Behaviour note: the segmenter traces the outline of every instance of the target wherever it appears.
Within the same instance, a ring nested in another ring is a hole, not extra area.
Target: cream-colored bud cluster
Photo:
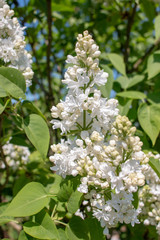
[[[122,139],[135,134],[136,129],[135,127],[131,127],[132,124],[131,123],[127,117],[126,116],[122,116],[118,115],[115,122],[114,121],[113,127],[111,131],[112,134],[117,135],[122,138]]]
[[[134,173],[130,173],[124,180],[126,185],[141,186],[143,186],[145,183],[145,176],[140,172],[141,173],[137,172],[138,173],[132,172]]]
[[[93,166],[91,158],[88,156],[87,155],[84,159],[80,159],[78,162],[78,166],[77,169],[80,175],[82,175],[82,176],[86,174],[86,175],[93,176],[95,175],[95,168]]]
[[[100,142],[105,138],[98,133],[100,132],[95,131],[93,131],[90,138],[92,141]]]
[[[142,207],[142,211],[140,217],[142,222],[146,225],[151,225],[156,227],[157,231],[157,232],[160,236],[160,196],[158,199],[156,195],[151,194],[151,189],[150,187],[146,185],[140,193],[139,195],[140,199],[140,206]]]
[[[98,68],[99,60],[96,58],[98,58],[101,52],[100,53],[99,48],[95,43],[90,34],[88,34],[88,31],[84,31],[83,35],[81,34],[79,34],[77,38],[78,42],[77,41],[75,50],[77,55],[77,59],[83,67],[83,64],[89,68],[94,70],[99,71],[99,66]]]
[[[142,163],[140,164],[144,164],[148,163],[149,159],[147,155],[143,152],[141,150],[143,144],[138,136],[134,136],[136,129],[135,127],[132,127],[132,125],[128,118],[126,116],[122,116],[118,115],[116,119],[111,130],[111,133],[120,140],[124,150],[124,159],[122,160],[127,159],[131,154],[133,158],[134,157],[135,160],[138,160]]]
[[[149,212],[148,211],[148,216],[155,219],[156,221],[160,222],[160,202],[155,202],[157,203],[152,203],[151,206],[151,208]]]
[[[93,131],[90,137],[86,137],[83,141],[78,139],[76,142],[77,145],[87,149],[87,155],[85,158],[81,158],[78,160],[77,161],[77,170],[80,176],[81,174],[82,178],[83,176],[87,176],[85,179],[85,184],[87,184],[89,186],[98,186],[102,188],[103,189],[109,186],[109,182],[103,179],[103,174],[101,170],[99,168],[99,162],[102,162],[104,153],[102,146],[102,142],[104,139],[104,137],[100,135],[97,131]],[[81,141],[81,144],[78,143]],[[86,143],[86,147],[85,145]]]
[[[51,148],[54,153],[61,153],[61,145],[59,144],[55,145],[57,144],[53,144],[52,146],[51,144]]]
[[[103,148],[105,152],[105,155],[104,156],[107,162],[111,164],[111,165],[118,166],[123,160],[122,148],[117,147],[116,142],[115,140],[111,140],[110,139],[109,144],[108,146],[104,145]]]

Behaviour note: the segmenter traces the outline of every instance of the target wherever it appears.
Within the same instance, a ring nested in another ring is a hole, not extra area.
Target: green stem
[[[62,222],[58,220],[54,220],[55,223],[58,223],[62,225],[67,226],[67,224]]]
[[[86,128],[88,129],[93,122],[93,119],[92,119],[89,124],[88,124]]]
[[[85,131],[86,127],[86,110],[84,110],[83,113],[83,128]]]
[[[55,194],[48,194],[47,197],[54,197],[58,195]]]
[[[20,100],[13,106],[13,109],[14,111],[21,102]]]
[[[51,217],[52,219],[54,217],[57,206],[58,205],[55,205],[52,212]]]

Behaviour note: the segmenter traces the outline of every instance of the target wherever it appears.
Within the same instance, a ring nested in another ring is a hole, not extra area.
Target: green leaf
[[[135,224],[135,225],[133,228],[130,223],[129,225],[128,223],[127,227],[130,233],[130,235],[129,240],[144,240],[145,230],[144,226],[141,222],[140,224]],[[155,238],[154,238],[154,240],[159,240]],[[152,237],[151,239],[153,239]],[[148,229],[148,226],[147,227]]]
[[[123,91],[125,92],[121,92],[116,95],[116,96],[128,98],[135,99],[145,99],[146,97],[147,96],[143,93],[138,91]]]
[[[146,22],[149,24],[152,24],[152,22],[155,16],[155,6],[152,1],[148,0],[141,0],[140,2],[142,5],[144,11],[146,15],[150,21]]]
[[[43,185],[37,182],[31,182],[24,186],[20,191],[15,197],[12,201],[7,208],[0,216],[8,216],[21,217],[30,216],[37,213],[38,212],[48,204],[48,198],[47,193],[44,188]]]
[[[50,188],[49,189],[49,193],[54,194],[56,194],[60,191],[61,187],[60,185],[62,181],[62,177],[56,174],[54,174],[54,182],[52,183]]]
[[[118,83],[119,81],[119,83],[124,90],[125,88],[125,90],[132,87],[141,82],[144,80],[144,76],[142,75],[135,75],[134,77],[130,78],[123,76],[118,77],[116,80]]]
[[[155,17],[155,24],[154,22],[155,28],[155,38],[157,41],[160,37],[160,15],[159,15]]]
[[[34,114],[30,114],[24,121],[23,127],[25,132],[27,136],[31,142],[40,153],[44,159],[46,156],[48,151],[49,143],[50,138],[49,131],[48,127],[43,118],[38,115]]]
[[[19,235],[18,240],[37,240],[37,239],[32,237],[27,234],[22,230]]]
[[[125,64],[123,59],[122,56],[119,55],[114,53],[111,53],[107,55],[109,59],[113,65],[122,75],[126,75]]]
[[[24,77],[20,71],[14,68],[6,67],[0,67],[0,75],[1,75],[8,79],[13,83],[17,85],[25,94],[26,91],[26,83]]]
[[[1,216],[3,217],[0,216],[0,221],[0,225],[6,224],[7,222],[14,221],[14,218],[9,216]],[[4,212],[6,208],[7,208],[9,204],[7,203],[2,203],[0,206],[0,215]],[[17,222],[16,220],[15,222]]]
[[[150,64],[154,62],[154,54],[152,54],[148,57],[147,64],[147,68],[148,68]]]
[[[57,195],[59,201],[63,202],[68,201],[68,200],[70,197],[73,191],[73,185],[71,181],[67,181],[67,182],[62,183],[59,191]]]
[[[29,159],[32,161],[41,161],[42,159],[42,157],[40,153],[36,150],[34,151],[30,154]]]
[[[107,80],[107,84],[106,82],[105,86],[100,86],[97,88],[101,91],[102,95],[106,98],[109,98],[110,96],[111,91],[113,86],[113,80],[114,82],[113,74],[112,70],[106,65],[101,65],[105,72],[106,72],[110,75],[109,76]]]
[[[22,74],[17,69],[5,67],[0,67],[0,88],[2,88],[6,93],[10,95],[14,98],[18,99],[21,98],[25,98],[25,93],[26,89],[25,80]]]
[[[74,213],[79,209],[82,199],[83,194],[81,193],[77,190],[76,191],[72,193],[68,201],[67,208],[70,213]]]
[[[29,145],[26,140],[25,135],[26,134],[18,134],[14,136],[13,135],[10,141],[10,143],[14,144],[15,145],[24,146],[29,147]],[[21,125],[20,126],[21,128]]]
[[[0,114],[3,112],[9,103],[10,101],[10,99],[8,99],[5,103],[4,105],[3,101],[0,101]]]
[[[37,214],[35,218],[35,222],[26,222],[23,227],[24,231],[29,235],[36,238],[41,239],[49,240],[48,239],[56,240],[60,239],[59,236],[57,229],[53,221],[47,212],[44,211],[46,210],[42,210],[41,212]]]
[[[76,192],[77,186],[78,186],[80,182],[79,180],[79,176],[75,177],[68,177],[62,181],[60,185],[60,189],[57,195],[59,201],[64,202],[68,201],[71,195],[75,190]]]
[[[22,107],[28,108],[27,109],[32,111],[32,113],[35,113],[39,115],[46,121],[46,118],[45,117],[37,106],[36,106],[31,102],[28,100],[24,100],[22,104]]]
[[[148,73],[148,78],[150,79],[154,77],[158,74],[160,73],[160,63],[156,62],[154,62],[150,64],[149,65],[147,69]]]
[[[3,216],[5,217],[0,217],[0,226],[12,221],[17,223],[17,221],[16,221],[11,217]]]
[[[24,231],[22,230],[19,235],[18,240],[28,240],[28,239]]]
[[[129,82],[127,88],[130,88],[143,81],[144,79],[144,75],[135,75],[134,77],[130,78],[129,77]]]
[[[106,238],[103,233],[103,229],[100,225],[100,223],[97,219],[92,217],[89,217],[85,219],[85,223],[86,223],[89,230],[89,235],[90,235],[89,239],[92,240],[105,240]]]
[[[25,174],[20,175],[19,177],[17,176],[18,177],[15,181],[13,188],[13,196],[14,196],[27,184],[31,181],[29,178],[27,178]]]
[[[121,88],[126,89],[127,89],[128,84],[129,80],[129,78],[125,76],[121,76],[116,79],[116,80],[121,86]]]
[[[0,98],[2,98],[8,96],[8,94],[4,89],[4,88],[0,86]]]
[[[156,103],[160,104],[160,94],[157,92],[154,92],[150,93],[147,95],[148,99],[148,101],[152,104]]]
[[[159,134],[160,126],[160,117],[159,115],[160,107],[155,104],[151,105],[146,105],[148,104],[145,103],[141,104],[138,110],[138,119],[139,121],[141,126],[146,133],[150,138],[152,142],[153,146],[154,145]]]
[[[70,12],[74,11],[73,5],[72,7],[71,5],[69,6],[65,4],[59,4],[52,2],[52,11],[65,12]]]
[[[119,104],[118,107],[120,111],[119,110],[119,114],[123,116],[127,116],[128,113],[131,105],[132,104],[132,100],[127,100],[129,101],[125,101],[122,105],[119,100]]]
[[[60,239],[61,240],[69,240],[67,237],[66,233],[63,229],[59,228],[58,231]]]
[[[152,156],[149,161],[149,164],[156,173],[160,179],[160,163],[159,159],[154,159]]]
[[[138,207],[139,199],[138,192],[139,191],[133,193],[133,199],[134,199],[132,203],[135,209],[139,208]]]
[[[74,216],[73,217],[70,221],[69,223],[69,227],[66,228],[66,233],[69,239],[74,240],[89,240],[88,231],[87,225],[86,225],[85,221],[80,218],[81,217]]]

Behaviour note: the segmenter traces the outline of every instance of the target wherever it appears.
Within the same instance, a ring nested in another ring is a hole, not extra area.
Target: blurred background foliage
[[[147,0],[58,0],[7,0],[8,3],[14,11],[22,26],[26,27],[25,32],[26,36],[27,48],[31,53],[33,57],[33,66],[34,76],[31,87],[27,91],[27,99],[33,102],[42,112],[46,118],[49,125],[51,138],[51,143],[60,141],[60,136],[58,131],[52,131],[50,123],[51,118],[50,111],[51,107],[64,98],[67,91],[66,87],[61,82],[67,67],[65,63],[68,54],[75,54],[74,49],[77,35],[85,30],[89,30],[100,49],[101,53],[100,60],[101,67],[107,72],[109,72],[109,78],[106,86],[101,89],[104,97],[116,97],[119,101],[120,115],[126,115],[130,119],[137,128],[137,134],[144,143],[143,147],[145,151],[153,150],[158,153],[160,145],[160,36],[160,1]],[[11,175],[8,186],[3,190],[9,200],[12,195],[12,189],[14,195],[27,183],[34,180],[43,183],[46,187],[53,182],[53,176],[49,169],[48,159],[44,164],[37,152],[32,153],[30,163],[22,170],[15,174]],[[147,240],[158,239],[154,228],[147,228],[138,224],[134,229],[129,226],[120,226],[115,230],[112,231],[113,235],[120,234],[120,238],[125,240],[130,239]],[[20,134],[19,139],[23,139],[24,145],[28,143],[23,134]],[[12,231],[12,235],[11,239],[16,239],[17,235],[16,231]],[[27,114],[28,109],[24,109],[24,115]],[[29,150],[33,151],[31,145]]]

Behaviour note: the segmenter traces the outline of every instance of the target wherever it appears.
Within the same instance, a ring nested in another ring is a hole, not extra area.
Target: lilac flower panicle
[[[65,73],[63,83],[67,84],[68,92],[66,98],[51,109],[53,129],[60,128],[62,135],[67,135],[67,141],[63,140],[57,145],[53,144],[51,148],[54,154],[50,158],[54,165],[51,169],[64,178],[68,175],[80,176],[80,184],[77,189],[84,194],[84,211],[75,213],[85,219],[86,211],[91,211],[94,217],[98,219],[104,229],[104,234],[108,235],[110,227],[115,227],[119,221],[121,223],[132,224],[139,223],[138,216],[140,212],[140,208],[136,209],[133,205],[133,193],[139,190],[137,189],[145,184],[145,177],[146,165],[150,159],[141,151],[142,143],[139,138],[135,135],[136,128],[132,126],[127,117],[118,115],[118,101],[114,99],[107,99],[102,97],[98,87],[106,84],[108,76],[109,75],[99,68],[99,59],[100,53],[99,48],[95,43],[88,31],[84,31],[83,35],[79,34],[77,38],[76,49],[75,47],[76,56],[69,55],[66,62],[72,64]]]
[[[4,0],[0,0],[0,60],[4,62],[5,66],[15,68],[21,71],[26,81],[26,85],[29,86],[31,85],[31,80],[33,76],[33,72],[31,68],[32,60],[32,58],[30,54],[25,50],[26,44],[24,34],[24,27],[21,27],[16,17],[13,17],[14,13],[14,11],[10,9],[10,8]]]
[[[8,166],[13,168],[13,170],[17,170],[20,166],[25,165],[29,162],[30,151],[29,151],[28,147],[23,146],[15,145],[11,143],[7,142],[4,146],[3,144],[3,152],[5,156],[6,161]],[[4,167],[5,169],[5,165],[2,163],[0,167],[3,169]]]
[[[147,168],[145,174],[146,180],[146,184],[140,189],[139,194],[140,203],[139,204],[141,208],[140,220],[145,224],[143,225],[151,225],[155,226],[157,231],[158,235],[160,235],[160,180],[156,173],[155,172],[150,166],[151,165],[147,164]],[[147,155],[149,158],[152,157],[156,159],[160,162],[160,154],[158,154],[154,155],[153,153],[149,152]]]

